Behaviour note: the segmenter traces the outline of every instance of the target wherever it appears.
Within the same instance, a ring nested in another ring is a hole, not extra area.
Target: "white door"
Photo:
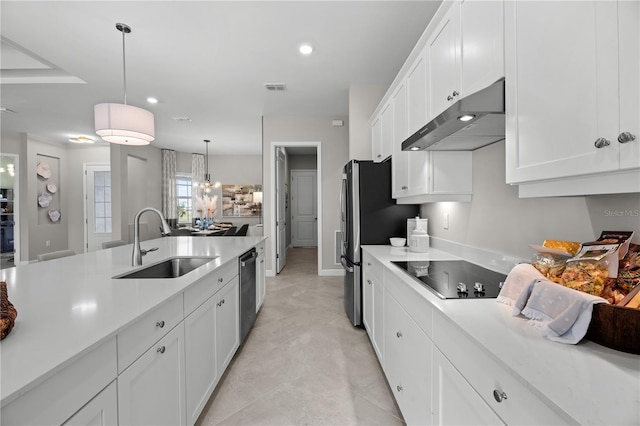
[[[292,246],[297,247],[317,247],[317,170],[291,170],[291,222],[292,220],[291,232]]]
[[[86,214],[85,219],[85,252],[90,252],[98,250],[102,248],[102,243],[112,239],[111,215],[111,173],[109,164],[92,164],[85,166],[85,210]]]
[[[285,155],[282,148],[278,148],[276,163],[276,195],[277,199],[276,206],[276,261],[276,270],[278,274],[282,270],[286,263],[286,249],[287,245],[286,238],[286,199],[287,195],[286,191],[285,166]]]

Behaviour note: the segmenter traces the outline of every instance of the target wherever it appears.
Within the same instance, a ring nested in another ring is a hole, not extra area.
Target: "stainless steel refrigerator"
[[[346,313],[354,326],[360,326],[362,322],[362,302],[361,289],[362,283],[361,260],[361,245],[388,245],[390,237],[406,237],[406,219],[414,217],[419,214],[419,205],[397,205],[391,195],[391,161],[377,162],[352,160],[345,165],[343,169],[341,195],[341,231],[342,237],[341,262],[346,271],[344,282],[344,304]]]

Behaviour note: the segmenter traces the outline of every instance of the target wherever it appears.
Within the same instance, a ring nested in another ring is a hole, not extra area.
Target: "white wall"
[[[377,85],[350,85],[349,91],[349,159],[366,160],[372,160],[371,129],[368,121],[384,95],[387,89],[385,86]]]
[[[334,232],[340,228],[339,217],[340,206],[339,201],[342,168],[348,160],[349,141],[347,117],[264,117],[263,144],[263,174],[264,200],[263,209],[264,213],[265,235],[269,238],[274,238],[268,225],[274,219],[270,211],[272,207],[270,203],[271,196],[270,178],[272,166],[271,161],[271,142],[321,142],[322,184],[322,226],[323,232],[321,236],[323,249],[322,254],[323,263],[320,268],[327,270],[341,271],[343,267],[334,264]],[[267,270],[274,270],[272,262],[271,244],[266,245]],[[332,119],[342,119],[346,122],[344,127],[332,127],[331,123]]]
[[[505,184],[505,146],[504,141],[473,151],[473,199],[471,203],[434,203],[421,205],[421,215],[429,219],[428,231],[430,235],[472,246],[496,251],[526,260],[530,259],[533,251],[527,244],[540,244],[546,239],[554,239],[584,242],[597,238],[602,230],[615,231],[635,231],[634,242],[640,242],[640,194],[607,195],[591,196],[522,199],[518,198],[518,187]],[[449,230],[443,230],[444,213],[449,213]]]

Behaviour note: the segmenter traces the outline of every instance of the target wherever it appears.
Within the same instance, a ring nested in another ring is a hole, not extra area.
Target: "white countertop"
[[[83,354],[116,334],[139,317],[172,297],[228,261],[237,257],[260,242],[265,237],[168,237],[142,242],[141,248],[159,247],[159,251],[149,252],[143,259],[143,267],[173,256],[219,257],[182,277],[171,279],[133,279],[117,280],[112,277],[140,268],[131,267],[133,244],[47,261],[18,266],[0,271],[0,279],[7,282],[8,297],[19,312],[13,330],[0,344],[0,393],[3,406],[68,365]]]
[[[399,268],[389,263],[393,261],[458,259],[459,257],[434,249],[425,254],[409,253],[406,248],[394,248],[390,246],[364,246],[363,249],[382,262],[395,276],[433,304],[437,310],[446,316],[524,385],[555,409],[560,411],[578,424],[592,424],[599,425],[640,424],[640,356],[613,350],[584,339],[581,343],[574,345],[553,342],[542,336],[540,329],[530,325],[528,320],[521,316],[515,317],[511,316],[511,308],[492,299],[464,300],[442,300]]]

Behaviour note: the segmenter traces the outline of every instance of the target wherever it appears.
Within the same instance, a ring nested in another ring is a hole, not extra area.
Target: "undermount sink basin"
[[[213,257],[174,257],[146,267],[114,277],[116,279],[141,279],[178,278],[217,258],[217,256]]]

